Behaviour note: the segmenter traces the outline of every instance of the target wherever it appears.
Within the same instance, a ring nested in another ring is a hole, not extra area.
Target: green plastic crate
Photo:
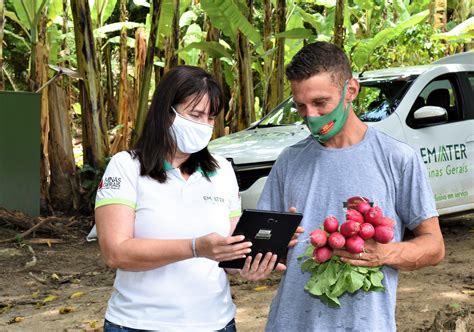
[[[0,91],[0,207],[25,213],[32,217],[40,215],[40,124],[41,94],[25,92]]]

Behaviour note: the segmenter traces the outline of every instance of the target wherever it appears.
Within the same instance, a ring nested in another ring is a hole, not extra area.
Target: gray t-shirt
[[[369,126],[363,141],[352,146],[338,149],[327,148],[315,141],[311,136],[284,150],[276,161],[269,176],[258,204],[259,209],[286,211],[293,206],[304,215],[301,225],[305,228],[305,233],[300,235],[300,239],[308,238],[311,231],[320,227],[325,217],[334,214],[342,224],[345,219],[344,203],[349,197],[360,196],[368,198],[383,209],[384,214],[397,222],[394,241],[398,242],[402,240],[405,228],[414,229],[424,220],[438,215],[425,167],[418,153],[411,147]],[[283,276],[277,293],[272,303],[266,328],[269,332],[338,331],[396,331],[395,313],[397,280],[397,270],[387,266],[383,267],[385,292],[370,292],[358,291],[353,294],[345,294],[340,297],[341,308],[330,308],[317,297],[310,295],[303,287],[310,277],[310,272],[302,273],[297,256],[303,253],[309,242],[299,242],[294,248],[289,250],[287,260],[287,270]]]

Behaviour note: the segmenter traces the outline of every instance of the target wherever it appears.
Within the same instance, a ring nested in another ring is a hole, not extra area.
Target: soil
[[[102,263],[100,251],[96,242],[85,242],[88,224],[83,229],[75,229],[62,237],[62,243],[57,243],[53,240],[41,240],[47,236],[39,234],[21,243],[0,244],[0,331],[101,331],[107,301],[112,289],[114,272]],[[439,265],[412,272],[400,272],[397,302],[397,325],[399,331],[439,331],[443,330],[474,331],[474,214],[466,214],[461,216],[441,219],[441,224],[446,246],[446,258]],[[244,281],[237,277],[230,277],[233,296],[238,308],[236,320],[239,331],[263,331],[270,303],[279,283],[279,274],[274,274],[270,279],[256,283]],[[16,232],[7,225],[0,222],[0,238],[12,238]],[[32,244],[29,240],[40,242]]]

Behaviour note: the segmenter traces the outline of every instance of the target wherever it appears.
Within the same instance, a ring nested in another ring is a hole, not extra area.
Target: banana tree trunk
[[[239,131],[245,129],[252,123],[254,118],[255,118],[253,84],[251,68],[251,61],[249,49],[250,47],[248,40],[241,32],[238,32],[236,50],[237,55],[238,71],[239,99],[237,112],[237,116],[234,119],[234,131]]]
[[[65,212],[71,212],[80,208],[80,187],[78,174],[76,172],[76,168],[72,143],[71,130],[71,121],[69,115],[71,92],[71,83],[69,77],[64,75],[61,80],[49,85],[47,91],[48,95],[49,121],[48,158],[50,169],[49,196],[51,205],[53,209]],[[68,0],[63,0],[63,18],[62,31],[65,36],[67,32],[68,20],[67,14],[68,10]],[[61,43],[61,49],[64,54],[69,54],[69,50],[65,37]],[[63,67],[68,68],[70,63],[67,60],[59,64]]]
[[[154,70],[153,72],[154,76],[154,80],[157,85],[159,81],[160,82],[162,75],[163,77],[164,71],[164,67],[158,66],[154,66]],[[157,58],[161,59],[164,55],[164,50],[157,48],[155,53]]]
[[[434,0],[430,2],[430,15],[432,26],[436,29],[438,29],[442,31],[446,31],[447,17],[447,0]]]
[[[66,55],[70,55],[70,50],[67,41],[68,26],[69,20],[68,16],[69,6],[69,0],[62,0],[63,15],[62,26],[61,30],[64,36],[61,43],[61,50],[62,54]],[[71,93],[71,86],[69,77],[63,75],[62,80],[62,87],[66,93],[66,110],[69,110],[71,107],[71,102],[72,98]],[[70,64],[69,60],[66,60],[60,64],[62,67],[69,68]]]
[[[178,65],[178,57],[176,51],[179,47],[180,36],[179,21],[179,14],[180,0],[173,0],[174,4],[174,10],[172,22],[171,34],[167,39],[165,50],[165,66],[164,73],[168,72],[172,68]]]
[[[25,0],[20,0],[23,7],[27,15],[27,18],[31,27],[30,32],[31,53],[30,58],[29,84],[32,91],[36,91],[41,85],[38,86],[38,79],[36,78],[37,72],[37,68],[36,70],[38,56],[36,55],[39,33],[38,29],[43,16],[43,10],[46,5],[47,0],[42,0],[39,6],[35,12],[28,11],[27,6]]]
[[[127,28],[122,27],[120,34],[120,71],[119,90],[118,125],[123,126],[117,130],[111,150],[111,153],[114,154],[120,151],[128,149],[129,133],[129,104],[127,74],[128,63],[127,46]],[[121,21],[126,23],[127,17],[126,0],[120,0],[120,13]]]
[[[4,4],[4,0],[0,0],[0,91],[3,91],[5,86],[4,82],[3,67],[3,43],[4,35],[5,15]]]
[[[73,151],[70,120],[67,106],[68,102],[66,93],[64,89],[54,83],[48,86],[49,108],[49,121],[50,129],[49,152],[49,158],[51,173],[51,177],[49,193],[53,209],[68,212],[73,210],[77,210],[80,206],[80,191],[79,180],[76,169]]]
[[[139,27],[135,33],[135,45],[134,76],[133,97],[131,110],[130,115],[131,127],[134,128],[135,126],[138,107],[139,94],[143,79],[146,57],[146,36],[144,27]]]
[[[343,17],[344,9],[344,4],[345,0],[337,0],[336,3],[335,19],[334,34],[334,44],[341,48],[342,49],[343,48],[344,36],[344,25],[343,27],[344,19],[344,15]]]
[[[78,68],[83,79],[79,82],[80,90],[80,99],[82,111],[83,149],[84,163],[96,169],[102,169],[105,165],[105,158],[108,154],[108,140],[104,115],[103,110],[103,104],[98,65],[93,36],[90,9],[87,2],[79,0],[71,0],[71,9],[73,16],[76,47]]]
[[[117,124],[118,120],[118,107],[114,92],[114,78],[112,68],[112,47],[110,43],[105,46],[104,53],[104,59],[106,70],[106,86],[105,93],[106,111],[107,109],[106,115],[107,123],[113,124],[113,126]]]
[[[150,84],[151,77],[154,65],[153,65],[156,41],[157,39],[159,20],[163,0],[153,0],[151,7],[152,13],[151,26],[148,43],[146,56],[145,67],[142,84],[140,88],[139,101],[139,105],[135,129],[132,141],[132,145],[136,143],[142,131],[148,108],[148,103]]]
[[[49,154],[48,148],[49,144],[49,131],[50,133],[49,120],[48,91],[48,86],[41,91],[41,113],[40,117],[41,135],[41,142],[40,187],[40,192],[41,208],[43,212],[51,212],[49,192],[50,173]],[[35,58],[31,58],[32,67],[35,71],[30,77],[34,77],[34,81],[30,81],[32,91],[36,91],[48,81],[48,56],[49,52],[46,39],[47,19],[46,13],[42,10],[38,14],[38,24],[35,28],[37,32],[37,38],[34,44],[34,52]]]
[[[238,30],[236,42],[236,49],[238,73],[238,83],[240,92],[237,112],[237,116],[233,118],[233,129],[237,131],[245,129],[255,120],[254,97],[253,87],[252,68],[251,70],[252,62],[250,48],[250,44],[247,37]],[[247,20],[252,23],[252,14],[253,0],[247,0],[248,15]]]
[[[219,84],[223,91],[224,86],[223,84],[225,80],[223,78],[222,64],[219,58],[212,58],[212,69],[213,75],[216,80]],[[225,135],[225,123],[224,118],[225,112],[226,111],[222,110],[215,120],[213,137],[217,138]],[[206,20],[207,24],[207,33],[206,40],[210,42],[214,41],[217,42],[219,41],[219,30],[213,26],[208,16]]]
[[[274,62],[274,67],[272,71],[271,88],[269,100],[270,109],[274,107],[283,100],[284,80],[284,68],[285,38],[278,38],[276,41],[276,50]],[[286,31],[286,0],[278,0],[277,5],[277,25],[275,33],[276,34]]]
[[[263,68],[263,76],[261,80],[263,83],[263,104],[262,115],[266,115],[271,110],[273,106],[270,100],[271,92],[271,87],[270,83],[272,75],[272,64],[273,56],[269,52],[273,45],[271,40],[272,28],[272,5],[271,0],[263,0],[263,10],[264,14],[263,31],[263,46],[265,54],[263,61],[264,61]]]

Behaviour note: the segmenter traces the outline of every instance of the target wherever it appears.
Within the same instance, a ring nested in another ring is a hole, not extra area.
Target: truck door
[[[474,207],[474,120],[472,115],[473,99],[472,85],[474,81],[473,73],[453,73],[440,76],[429,82],[416,99],[406,119],[407,127],[406,134],[407,142],[418,149],[426,166],[435,196],[436,203],[440,214],[453,213]],[[444,108],[447,112],[447,117],[443,120],[432,123],[419,124],[414,118],[414,112],[424,106],[436,106]]]

